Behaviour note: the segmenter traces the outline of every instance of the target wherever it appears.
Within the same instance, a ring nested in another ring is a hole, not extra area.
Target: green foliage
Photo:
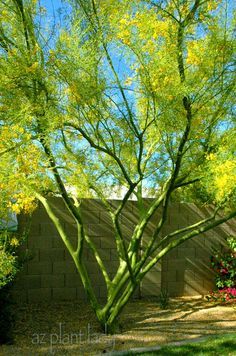
[[[214,254],[211,258],[211,264],[215,273],[215,281],[217,288],[218,286],[218,291],[212,291],[206,298],[210,301],[227,302],[231,302],[236,301],[236,240],[235,236],[229,236],[226,240],[226,247],[220,250],[214,250]]]
[[[13,343],[12,330],[14,323],[14,315],[13,308],[12,310],[13,304],[12,299],[10,293],[11,284],[8,283],[8,284],[3,287],[0,288],[0,311],[1,309],[0,318],[0,344],[4,344]]]
[[[17,234],[5,231],[1,231],[0,234],[0,311],[1,309],[0,318],[0,344],[5,343],[12,343],[12,330],[14,317],[13,316],[12,306],[12,302],[10,294],[10,290],[15,277],[20,268],[19,257],[18,259],[17,253],[18,247],[20,243]]]
[[[236,288],[234,287],[224,287],[224,288],[214,291],[210,292],[210,294],[206,296],[206,299],[211,302],[221,303],[225,304],[226,303],[236,303]]]
[[[0,289],[6,285],[13,280],[16,274],[19,269],[19,265],[18,258],[16,252],[20,242],[19,241],[15,234],[10,233],[6,231],[4,231],[0,233]]]
[[[0,231],[0,311],[1,309],[0,318],[0,344],[9,343],[13,342],[12,332],[14,325],[14,309],[13,311],[14,303],[11,294],[11,289],[14,283],[17,274],[21,269],[26,261],[30,259],[30,256],[25,252],[20,253],[19,249],[20,247],[27,237],[26,225],[25,230],[22,234],[15,232],[11,232],[4,230]]]
[[[166,309],[168,307],[169,303],[169,295],[167,290],[163,289],[162,289],[160,294],[159,297],[159,302],[161,309]]]
[[[146,273],[169,251],[183,242],[226,221],[235,216],[235,138],[233,134],[235,69],[234,54],[234,18],[228,14],[227,0],[172,2],[128,0],[91,1],[83,0],[66,2],[61,11],[66,13],[63,23],[51,24],[47,15],[35,0],[7,0],[0,4],[0,141],[0,191],[1,209],[6,213],[8,208],[16,213],[33,211],[36,197],[41,201],[74,261],[89,299],[100,322],[112,330],[119,314]],[[90,196],[101,198],[112,221],[119,262],[115,276],[110,276],[92,237],[86,229],[80,211],[80,198]],[[196,196],[205,203],[214,203],[216,208],[209,218],[166,235],[162,234],[171,199],[191,200]],[[101,307],[94,292],[92,283],[83,261],[84,248],[88,248],[94,256],[107,286],[107,302]],[[65,232],[58,216],[47,200],[50,195],[61,195],[77,226],[77,249]],[[123,210],[132,194],[138,199],[138,222],[131,237],[126,236],[120,226]],[[148,223],[157,210],[161,213],[153,233],[144,247],[142,240]],[[126,193],[115,208],[106,200],[113,187],[124,188]],[[14,258],[4,249],[4,274],[13,273]],[[143,197],[146,190],[151,190],[154,200],[147,210]],[[217,216],[218,208],[226,208],[224,218]]]
[[[211,263],[213,268],[216,273],[215,282],[216,280],[216,286],[220,289],[227,287],[236,287],[236,239],[233,235],[227,238],[227,247],[225,247],[220,251],[214,250],[214,254],[211,258]]]

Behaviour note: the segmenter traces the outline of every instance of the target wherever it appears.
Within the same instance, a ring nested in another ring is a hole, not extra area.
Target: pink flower
[[[226,268],[222,268],[220,271],[220,273],[225,274],[229,273],[228,272],[228,269]]]

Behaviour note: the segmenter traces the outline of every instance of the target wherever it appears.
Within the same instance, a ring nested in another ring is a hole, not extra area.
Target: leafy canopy
[[[4,0],[0,4],[0,159],[2,168],[0,174],[1,215],[10,208],[17,213],[34,209],[34,197],[41,201],[73,259],[93,308],[102,326],[112,330],[119,314],[146,273],[169,251],[185,241],[228,220],[236,215],[235,118],[234,88],[235,84],[235,42],[234,35],[235,19],[231,14],[235,5],[229,0],[165,0],[119,0],[73,0],[66,2],[59,15],[50,21],[50,17],[36,0]],[[110,275],[93,240],[84,226],[78,198],[93,196],[101,198],[111,218],[119,262],[115,276]],[[163,230],[171,199],[200,201],[204,203],[214,203],[215,209],[211,216],[166,235]],[[103,308],[98,302],[83,258],[84,246],[88,247],[95,257],[107,287],[107,299]],[[47,198],[51,194],[61,195],[77,225],[77,247],[75,248]],[[130,238],[123,233],[120,224],[123,209],[133,193],[138,198],[139,220]],[[107,200],[110,191],[117,186],[127,188],[122,201],[116,206]],[[161,213],[151,236],[144,242],[143,237],[147,224],[158,209]],[[153,199],[149,207],[145,208],[144,193],[148,190]],[[216,214],[223,206],[229,210],[223,217]]]
[[[45,10],[35,1],[24,1],[24,16],[21,11],[21,2],[8,0],[1,4],[1,64],[0,69],[1,83],[0,112],[1,128],[0,137],[2,199],[18,213],[22,209],[30,209],[32,205],[32,189],[57,191],[45,146],[49,146],[65,185],[72,186],[78,196],[102,195],[112,185],[129,186],[132,181],[137,185],[135,192],[146,187],[154,194],[159,192],[170,175],[176,160],[178,149],[186,124],[186,109],[182,102],[185,96],[191,103],[191,124],[178,175],[181,182],[196,180],[199,194],[205,201],[219,203],[230,199],[235,192],[236,181],[235,164],[235,136],[232,130],[233,120],[234,54],[233,17],[223,18],[227,3],[223,1],[205,1],[190,18],[193,1],[175,2],[143,1],[121,1],[73,2],[66,9],[69,13],[61,30],[50,28]],[[190,194],[189,189],[182,189],[180,195]],[[179,21],[184,22],[183,29],[179,30]]]

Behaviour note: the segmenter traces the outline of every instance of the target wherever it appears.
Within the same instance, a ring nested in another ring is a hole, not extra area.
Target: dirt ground
[[[180,298],[171,300],[169,307],[164,310],[160,309],[158,302],[154,300],[139,300],[130,302],[122,314],[121,321],[122,328],[119,334],[108,336],[102,333],[88,304],[66,302],[62,303],[19,305],[15,305],[16,317],[16,322],[14,330],[15,345],[5,345],[0,348],[0,355],[20,355],[25,356],[30,355],[96,355],[119,350],[128,350],[133,347],[142,347],[160,345],[175,341],[189,339],[209,335],[217,334],[236,333],[236,305],[218,305],[210,303],[200,298]]]

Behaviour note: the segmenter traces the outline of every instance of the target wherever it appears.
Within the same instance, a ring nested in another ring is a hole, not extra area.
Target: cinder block
[[[55,235],[59,233],[58,232],[56,228],[53,223],[47,222],[45,221],[40,223],[41,235],[45,237],[45,239],[52,238],[50,237]]]
[[[209,261],[212,254],[211,252],[205,249],[201,248],[196,248],[196,258],[205,259],[203,260],[209,259]]]
[[[65,246],[60,236],[59,235],[55,235],[53,236],[52,237],[52,248],[65,248]]]
[[[28,302],[36,302],[51,301],[51,289],[49,288],[41,288],[37,289],[29,289],[28,292]]]
[[[173,271],[168,271],[163,273],[162,277],[163,281],[164,279],[169,282],[176,282],[177,280],[177,271],[175,270],[171,270]]]
[[[40,260],[41,262],[48,261],[53,261],[51,262],[58,261],[63,261],[64,259],[64,249],[62,248],[55,248],[47,249],[41,248],[40,251]]]
[[[187,216],[189,223],[189,224],[193,224],[201,220],[205,217],[204,216],[203,214],[196,204],[189,203],[187,204],[181,204],[180,210],[182,216]]]
[[[184,283],[176,282],[167,282],[167,289],[169,296],[174,297],[183,296],[184,290]]]
[[[122,210],[122,214],[125,214],[126,216],[127,213],[134,212],[135,215],[134,208],[134,206],[138,205],[137,204],[137,202],[136,201],[128,200],[125,204],[125,205]],[[119,202],[120,204],[120,201]]]
[[[176,231],[177,227],[177,225],[175,225],[175,227],[168,223],[165,223],[163,227],[162,228],[161,232],[161,236],[164,237],[169,234],[175,231]]]
[[[48,198],[48,201],[50,205],[53,209],[54,210],[64,210],[68,211],[67,210],[65,203],[63,199],[59,197],[52,197]]]
[[[200,265],[198,269],[195,269],[195,278],[206,280],[212,280],[214,279],[214,275],[215,275],[213,270],[209,267],[210,265],[210,263],[209,262],[209,266],[205,268],[203,268],[205,267]]]
[[[157,284],[161,283],[161,272],[155,272],[151,271],[147,274],[146,274],[143,280],[144,281],[148,283],[159,283]]]
[[[188,281],[194,281],[195,279],[195,275],[194,271],[190,270],[185,270],[181,271],[177,270],[177,274],[176,279],[177,282],[184,282],[188,283]]]
[[[87,301],[87,297],[85,291],[83,287],[77,287],[76,290],[76,295],[77,299],[85,301],[86,299]]]
[[[52,273],[52,263],[50,262],[31,262],[29,263],[28,264],[28,274],[31,275],[35,275],[48,274]]]
[[[122,235],[125,240],[130,240],[130,239],[132,236],[134,231],[135,225],[131,226],[133,225],[130,225],[126,224],[128,225],[121,224],[121,231]]]
[[[168,261],[166,257],[166,256],[162,258],[160,264],[161,262],[161,268],[162,272],[164,272],[168,270]]]
[[[179,247],[176,251],[178,255],[178,257],[179,259],[188,257],[189,258],[195,258],[195,249],[194,247],[188,248],[183,248]],[[173,251],[174,254],[175,250],[175,248]]]
[[[110,257],[111,261],[119,261],[119,259],[118,254],[116,249],[110,249]]]
[[[21,303],[25,303],[28,302],[28,297],[27,290],[25,289],[21,290],[17,289],[14,289],[14,286],[11,290],[10,294],[13,302]]]
[[[88,225],[88,235],[94,237],[92,236],[97,236],[99,237],[104,236],[112,236],[110,237],[114,236],[114,230],[112,226],[110,225],[103,224],[99,223],[101,224]]]
[[[141,294],[143,297],[148,296],[158,296],[160,294],[161,290],[161,284],[153,283],[146,283],[142,282],[141,287]]]
[[[102,248],[98,249],[98,251],[99,255],[103,262],[104,261],[110,261],[111,257],[110,259],[110,249],[108,248],[100,249]],[[96,260],[92,251],[88,251],[88,260],[96,262]]]
[[[39,253],[40,249],[38,248],[30,248],[32,249],[28,249],[27,254],[27,258],[29,258],[29,261],[34,262],[39,262]],[[23,257],[24,255],[26,251],[22,253]]]
[[[204,244],[204,242],[202,241],[197,241],[197,243],[195,239],[191,239],[186,241],[179,246],[182,248],[199,248],[199,246],[203,246]],[[202,239],[197,239],[200,240]]]
[[[112,275],[114,275],[115,274],[117,270],[119,265],[118,261],[107,261],[106,265],[107,267],[108,272]]]
[[[104,279],[104,278],[101,272],[100,271],[96,273],[89,273],[89,277],[92,283],[93,287],[97,287],[99,285],[105,284]]]
[[[155,223],[151,221],[150,221],[146,227],[145,228],[143,235],[144,240],[147,241],[151,238],[157,226],[157,223]]]
[[[189,221],[188,217],[187,217],[183,215],[179,216],[178,216],[177,222],[178,220],[178,229],[181,229],[186,227],[189,226]]]
[[[81,199],[81,211],[86,210],[98,211],[102,210],[103,211],[105,210],[105,206],[104,205],[101,201],[102,200],[96,199]]]
[[[82,219],[84,223],[85,224],[87,225],[98,224],[100,220],[100,214],[99,210],[82,210],[81,213]]]
[[[203,280],[204,294],[208,294],[211,291],[215,289],[216,289],[215,283],[213,278],[211,279],[205,279]]]
[[[159,262],[158,262],[151,268],[150,273],[159,272],[163,271],[162,270],[162,264],[160,260]]]
[[[41,288],[41,275],[23,275],[25,276],[21,276],[18,280],[18,277],[14,284],[14,288],[19,289],[34,289]]]
[[[90,251],[88,247],[84,247],[87,245],[85,244],[83,248],[83,252],[82,253],[83,257],[83,261],[89,260],[88,259],[88,255],[89,251]],[[74,260],[73,259],[68,250],[66,249],[68,248],[65,248],[64,253],[64,258],[65,260],[70,262]]]
[[[17,274],[17,278],[18,276],[20,279],[20,277],[28,274],[28,266],[26,262],[25,262],[23,266],[22,266],[20,270]]]
[[[204,294],[204,290],[203,281],[197,280],[199,281],[189,281],[184,284],[184,288],[183,295],[186,296],[202,295]]]
[[[37,218],[36,218],[35,216],[35,221],[32,222],[30,226],[30,236],[33,235],[33,236],[37,236],[37,237],[41,235],[41,229],[40,221],[37,216]]]
[[[116,248],[116,243],[114,235],[109,235],[111,236],[101,236],[100,239],[100,247],[103,248],[114,248],[112,249]]]
[[[31,233],[28,239],[28,248],[31,249],[36,248],[34,249],[41,248],[51,248],[52,246],[52,238],[49,236],[43,236],[35,235],[33,232],[31,236]]]
[[[198,258],[191,258],[193,259],[186,258],[186,269],[188,269],[192,270],[197,273],[200,271],[204,273],[206,273],[210,272],[211,273],[210,259],[206,259],[206,260]]]
[[[108,199],[108,201],[110,205],[113,209],[117,209],[120,205],[121,204],[121,200],[115,199]]]
[[[77,270],[74,262],[66,261],[56,261],[54,262],[53,263],[53,274],[58,274],[73,273],[77,273]]]
[[[65,226],[65,223],[70,224],[74,224],[75,222],[75,221],[71,213],[66,209],[67,210],[55,210],[56,214],[60,221],[63,226]]]
[[[126,212],[121,214],[121,224],[122,224],[128,227],[133,229],[138,223],[140,218],[140,215],[138,210],[134,211],[126,211]]]
[[[55,275],[52,274],[48,275],[42,275],[41,278],[41,287],[44,288],[60,287],[64,287],[65,284],[64,280],[64,276],[63,274]]]
[[[71,262],[73,261],[72,257],[66,247],[65,246],[64,253],[64,260]],[[88,249],[84,248],[84,252],[83,255],[84,259],[87,259],[87,250]]]
[[[49,220],[48,214],[47,213],[44,207],[40,207],[36,209],[33,213],[31,219],[33,220],[31,220],[33,224],[41,221]]]
[[[65,231],[68,236],[77,236],[77,225],[75,223],[71,223],[65,222],[64,227]]]
[[[185,270],[187,265],[187,264],[186,260],[181,259],[169,260],[168,258],[168,271]]]
[[[104,224],[110,226],[112,226],[113,225],[111,216],[109,212],[105,210],[104,211],[100,211],[99,216],[99,222],[100,224]]]
[[[96,236],[89,236],[90,239],[93,244],[98,248],[102,247],[101,246],[100,244],[101,240],[100,237]],[[89,248],[87,243],[83,246],[88,249],[89,252],[90,248]]]
[[[107,297],[107,290],[106,286],[99,286],[99,297],[103,299],[106,299]]]
[[[62,301],[75,300],[77,295],[76,294],[76,288],[68,288],[63,287],[65,288],[53,288],[52,291],[52,299],[55,301]]]
[[[80,276],[77,272],[77,274],[73,273],[69,273],[71,274],[65,274],[65,286],[70,288],[74,287],[83,288],[83,287]]]
[[[30,297],[35,298],[32,291],[41,290],[38,278],[41,276],[42,286],[50,286],[57,288],[63,288],[64,274],[68,275],[65,281],[67,288],[76,288],[76,298],[84,299],[84,293],[78,273],[72,259],[43,208],[39,207],[32,216],[32,226],[27,246],[35,252],[35,257],[25,265],[25,269],[19,277],[24,276],[19,288],[25,288],[24,292],[30,287],[31,293]],[[186,242],[163,258],[161,262],[162,266],[162,286],[167,287],[176,295],[194,295],[210,289],[214,280],[209,258],[212,253],[212,246],[217,247],[223,245],[225,236],[232,232],[236,235],[235,218],[234,220]],[[81,210],[88,227],[88,231],[93,241],[99,249],[103,260],[111,277],[115,274],[118,266],[118,259],[112,224],[109,215],[101,201],[90,199],[84,199],[81,203]],[[161,236],[173,231],[183,224],[196,222],[210,214],[210,209],[199,207],[194,204],[181,204],[177,203],[170,206],[168,223],[164,226]],[[68,212],[61,198],[53,198],[51,202],[75,248],[77,244],[77,234],[76,225]],[[139,218],[140,212],[136,201],[129,201],[121,214],[121,223],[124,234],[129,239],[133,229]],[[84,260],[91,275],[91,279],[96,291],[96,295],[101,298],[105,287],[103,277],[96,262],[91,259],[91,255],[85,247]],[[146,244],[157,225],[160,212],[156,212],[145,231],[143,240]],[[161,276],[160,269],[152,269],[144,280],[152,284]],[[145,198],[144,207],[146,211],[154,200]],[[108,201],[115,209],[121,201]],[[22,299],[28,299],[27,294],[23,292]],[[24,223],[25,217],[20,217],[20,224]],[[21,290],[15,289],[16,293]]]
[[[171,250],[166,254],[167,258],[167,259],[174,260],[179,258],[177,257],[183,257],[178,255],[178,250],[179,249],[175,248]]]

